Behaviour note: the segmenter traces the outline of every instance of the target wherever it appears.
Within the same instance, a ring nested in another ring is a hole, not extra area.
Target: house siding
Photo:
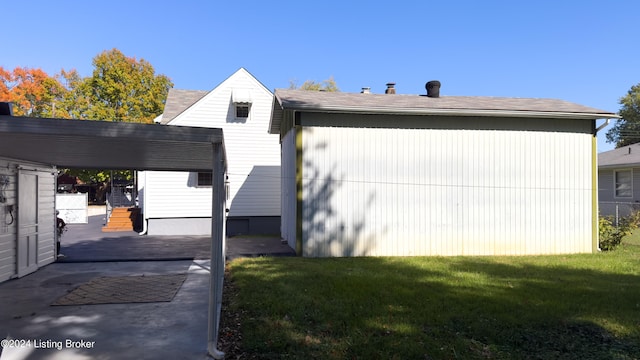
[[[55,181],[55,168],[10,159],[0,158],[0,175],[9,177],[8,187],[3,191],[6,201],[0,204],[0,283],[17,275],[17,252],[16,245],[18,235],[17,231],[18,217],[18,167],[25,169],[23,171],[37,175],[38,202],[37,217],[38,223],[36,261],[38,268],[55,261]],[[6,209],[6,205],[14,205],[14,210],[11,215]]]
[[[592,251],[592,139],[590,121],[570,121],[473,118],[457,122],[442,118],[429,119],[430,128],[425,130],[425,119],[418,117],[376,117],[364,127],[347,127],[363,117],[340,115],[329,117],[326,122],[334,126],[321,126],[323,114],[303,114],[301,124],[308,125],[302,129],[303,199],[302,223],[303,256],[331,256],[500,255],[578,253]],[[389,123],[401,127],[390,129]],[[291,200],[285,205],[291,211]]]
[[[263,221],[275,222],[276,232],[280,221],[280,151],[278,135],[272,135],[267,132],[270,117],[273,95],[245,70],[241,69],[230,77],[195,104],[167,124],[173,126],[215,127],[223,129],[227,159],[229,221],[251,221],[251,217],[259,217]],[[154,172],[146,181],[146,200],[143,211],[145,219],[156,218],[166,218],[211,217],[211,204],[204,201],[212,196],[210,187],[200,188],[191,186],[188,178],[194,174],[162,172]],[[234,89],[251,89],[252,102],[247,120],[236,119],[232,95]],[[188,235],[190,226],[184,225],[176,230]],[[153,232],[151,221],[148,229]],[[255,224],[260,224],[260,219],[256,219]]]
[[[598,169],[598,191],[599,213],[603,216],[627,216],[633,209],[640,208],[640,168],[624,167],[618,168]],[[615,197],[615,172],[621,170],[632,170],[632,198]]]

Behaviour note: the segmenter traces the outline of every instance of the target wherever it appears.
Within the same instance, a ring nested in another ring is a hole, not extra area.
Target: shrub
[[[631,234],[633,230],[637,229],[640,222],[640,211],[634,211],[628,216],[620,218],[618,222],[618,226],[614,225],[611,217],[599,217],[599,246],[601,250],[606,251],[614,250],[621,243],[623,238]]]

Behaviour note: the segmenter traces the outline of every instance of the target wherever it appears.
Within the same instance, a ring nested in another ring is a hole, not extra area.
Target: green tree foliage
[[[91,77],[80,80],[76,79],[72,82],[73,92],[72,96],[78,106],[73,113],[78,117],[84,119],[151,123],[154,118],[163,112],[165,102],[169,90],[173,85],[169,78],[163,75],[156,75],[153,66],[143,59],[139,60],[126,56],[116,49],[101,53],[93,59],[94,70]]]
[[[297,86],[297,83],[294,81],[290,81],[290,89],[296,89],[314,91],[340,92],[340,90],[337,85],[332,75],[330,78],[320,82],[309,80],[305,81],[301,86]]]
[[[163,112],[168,91],[173,85],[169,78],[163,75],[157,75],[152,65],[143,59],[139,60],[126,56],[116,49],[100,53],[93,60],[94,69],[91,77],[82,78],[75,70],[67,71],[63,69],[56,75],[50,76],[40,69],[16,68],[12,72],[0,67],[0,101],[11,101],[14,105],[14,115],[19,116],[67,118],[78,119],[151,123],[154,118]],[[68,174],[79,177],[83,182],[106,184],[110,176],[110,171],[100,170],[64,169]],[[131,171],[115,172],[114,178],[131,180]]]
[[[611,143],[616,143],[616,147],[621,147],[635,143],[640,142],[640,84],[636,84],[629,90],[626,96],[622,97],[619,101],[622,106],[618,114],[623,118],[618,120],[610,130],[606,134],[607,141]]]

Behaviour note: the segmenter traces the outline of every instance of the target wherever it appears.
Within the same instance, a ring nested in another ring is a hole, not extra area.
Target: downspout
[[[139,235],[146,235],[148,230],[147,227],[147,219],[146,219],[143,214],[142,223],[143,227],[142,231],[137,234]]]
[[[605,122],[595,129],[594,137],[595,136],[596,136],[598,132],[608,125],[609,124],[611,119],[607,118],[606,120],[605,118]]]
[[[592,140],[592,252],[595,253],[602,250],[599,247],[599,215],[598,192],[598,175],[597,152],[597,133],[608,125],[611,119],[607,118],[604,123],[594,129]]]
[[[147,183],[146,178],[147,174],[145,172],[144,177],[144,184],[143,189],[145,190],[143,193],[142,200],[142,204],[138,204],[138,205],[142,205],[141,209],[145,210],[142,213],[142,224],[143,228],[141,232],[139,232],[139,235],[146,235],[148,230],[148,219],[146,213],[147,206],[146,201],[146,196],[143,195],[146,193]],[[137,192],[138,199],[140,199],[140,193],[139,184],[136,186],[138,187]],[[138,181],[140,180],[138,176]]]

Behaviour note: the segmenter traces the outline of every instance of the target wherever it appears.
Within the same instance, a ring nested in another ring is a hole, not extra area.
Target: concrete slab
[[[0,284],[0,337],[25,340],[23,353],[11,359],[159,359],[206,359],[207,319],[210,262],[206,260],[190,261],[119,262],[99,263],[55,263],[25,277]],[[171,302],[69,306],[50,306],[54,301],[93,277],[102,276],[153,275],[187,272],[187,278]],[[9,351],[18,349],[4,349]]]
[[[138,261],[156,261],[206,259],[210,259],[210,236],[157,236],[143,235],[130,231],[126,232],[106,233],[101,232],[101,228],[106,220],[104,215],[89,216],[89,224],[71,224],[67,226],[68,230],[63,234],[61,242],[61,253],[66,256],[59,258],[59,262]],[[227,259],[234,259],[238,257],[271,256],[295,256],[295,251],[277,237],[247,236],[236,236],[227,238]]]
[[[207,344],[210,267],[209,253],[210,237],[163,237],[141,236],[136,233],[103,233],[99,230],[104,222],[103,214],[89,217],[89,224],[70,225],[62,240],[62,251],[66,257],[23,278],[10,280],[0,284],[0,338],[10,338],[23,341],[23,348],[6,348],[0,356],[3,360],[11,353],[11,360],[43,360],[136,359],[207,359]],[[55,301],[79,286],[97,277],[184,274],[188,275],[171,302],[52,306]],[[273,256],[294,255],[294,251],[276,237],[252,237],[234,237],[227,239],[227,258],[232,259],[243,256]]]

